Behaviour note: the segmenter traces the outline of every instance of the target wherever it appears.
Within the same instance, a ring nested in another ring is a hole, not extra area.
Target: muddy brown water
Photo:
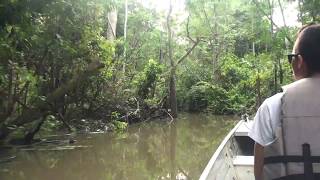
[[[77,135],[73,137],[77,142],[73,144],[58,145],[54,144],[31,147],[16,148],[9,150],[0,149],[1,157],[14,157],[5,162],[0,163],[0,180],[110,180],[108,179],[125,180],[178,179],[198,179],[200,175],[213,153],[224,137],[235,124],[238,118],[233,116],[217,116],[201,114],[182,114],[175,123],[168,124],[168,121],[156,121],[132,125],[126,132],[122,133],[88,134]]]

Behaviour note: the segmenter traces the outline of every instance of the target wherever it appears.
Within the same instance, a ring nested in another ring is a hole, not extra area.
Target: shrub
[[[187,107],[189,111],[197,112],[202,111],[208,111],[217,114],[224,114],[228,108],[228,99],[227,93],[224,89],[206,82],[201,81],[193,86],[191,88],[188,92],[186,96]]]

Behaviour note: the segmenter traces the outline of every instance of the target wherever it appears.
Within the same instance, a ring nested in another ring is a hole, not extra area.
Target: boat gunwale
[[[213,155],[210,159],[204,170],[201,175],[199,179],[200,180],[206,180],[212,168],[218,157],[221,153],[227,143],[234,135],[236,131],[239,127],[241,124],[245,122],[244,120],[240,120],[236,125],[228,134],[223,140]]]

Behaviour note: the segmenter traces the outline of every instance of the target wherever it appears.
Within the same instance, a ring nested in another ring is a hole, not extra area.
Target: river
[[[1,157],[14,157],[12,160],[0,163],[0,180],[107,180],[111,179],[120,180],[182,179],[198,179],[201,173],[215,150],[223,138],[234,125],[238,117],[228,116],[217,116],[201,114],[189,114],[185,113],[180,115],[175,123],[170,123],[161,120],[131,125],[126,132],[122,133],[88,134],[76,135],[71,137],[77,141],[71,145],[67,144],[46,145],[26,147],[22,147],[11,149],[0,148]]]

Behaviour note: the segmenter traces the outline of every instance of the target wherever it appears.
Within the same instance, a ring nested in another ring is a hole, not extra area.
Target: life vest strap
[[[296,174],[285,176],[279,178],[273,179],[276,180],[291,180],[298,179],[311,180],[320,179],[320,173],[314,173],[313,170],[313,163],[320,163],[320,156],[311,156],[310,148],[309,144],[306,143],[302,145],[302,156],[290,156],[286,155],[282,156],[273,156],[264,158],[264,164],[283,163],[299,163],[299,162],[304,164],[304,174]]]
[[[305,174],[292,174],[294,175],[283,176],[283,177],[272,179],[275,180],[310,180],[305,178]],[[320,179],[320,173],[313,173],[314,180],[316,180]]]

